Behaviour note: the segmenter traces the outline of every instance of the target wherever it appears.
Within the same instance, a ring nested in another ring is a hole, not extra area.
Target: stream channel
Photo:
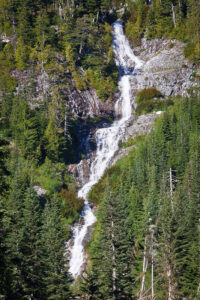
[[[119,20],[112,24],[112,29],[113,38],[112,45],[115,57],[115,62],[118,68],[119,74],[119,78],[118,87],[120,96],[115,105],[115,112],[116,116],[120,113],[121,117],[115,120],[110,127],[97,129],[95,136],[97,148],[95,156],[91,164],[89,181],[78,191],[78,196],[85,199],[84,207],[80,216],[84,221],[76,223],[72,229],[72,236],[73,244],[70,250],[69,271],[75,279],[81,274],[81,268],[84,263],[84,258],[85,254],[84,249],[83,242],[87,234],[89,227],[95,223],[96,218],[92,211],[91,207],[87,200],[87,194],[94,184],[96,184],[103,174],[106,168],[110,167],[110,163],[119,147],[119,144],[125,132],[125,129],[132,113],[130,77],[135,75],[142,65],[142,61],[137,58],[134,54],[124,33],[122,24]]]

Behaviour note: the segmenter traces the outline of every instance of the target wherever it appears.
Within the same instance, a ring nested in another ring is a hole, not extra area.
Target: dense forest
[[[173,107],[166,111],[156,123],[153,132],[147,137],[136,138],[135,147],[128,157],[118,161],[116,165],[106,171],[103,177],[90,193],[89,197],[91,202],[99,205],[98,218],[93,238],[87,246],[91,261],[88,270],[88,276],[84,281],[84,291],[94,299],[199,299],[199,210],[200,201],[199,184],[200,159],[199,120],[200,99],[193,95],[190,99],[177,99]]]
[[[135,0],[42,0],[0,0],[0,187],[0,299],[11,300],[32,299],[160,299],[200,299],[199,258],[200,154],[200,102],[198,90],[190,91],[188,98],[177,97],[165,103],[165,111],[157,121],[151,134],[146,137],[137,137],[134,142],[134,150],[114,166],[106,171],[99,183],[94,186],[89,195],[89,201],[98,207],[98,218],[91,241],[87,245],[89,260],[86,273],[73,285],[73,280],[68,272],[65,250],[65,242],[70,236],[70,226],[78,217],[83,205],[83,200],[77,197],[77,187],[66,166],[75,161],[78,143],[75,132],[81,118],[74,118],[68,108],[71,88],[83,91],[94,89],[102,102],[113,102],[117,91],[118,74],[112,48],[112,23],[119,17],[123,22],[126,34],[133,47],[139,45],[142,37],[149,39],[160,38],[177,39],[185,43],[184,55],[198,67],[200,62],[200,2],[196,0]]]

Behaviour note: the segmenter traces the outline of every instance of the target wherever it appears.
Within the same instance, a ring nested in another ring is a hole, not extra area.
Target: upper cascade
[[[77,196],[85,198],[85,204],[81,216],[84,221],[83,225],[75,225],[73,229],[73,237],[74,243],[71,251],[71,255],[69,265],[70,266],[69,271],[75,279],[81,272],[81,268],[84,262],[84,248],[83,243],[89,228],[96,220],[96,219],[87,200],[87,195],[92,186],[98,182],[105,170],[107,168],[111,165],[113,157],[119,148],[119,144],[124,134],[127,123],[132,114],[131,95],[130,77],[135,75],[138,69],[142,66],[142,62],[135,56],[123,31],[123,24],[119,21],[115,21],[112,26],[113,30],[113,40],[112,44],[115,56],[115,61],[119,71],[119,79],[118,86],[120,94],[120,97],[115,106],[116,116],[120,105],[121,109],[121,118],[113,122],[112,126],[105,128],[101,128],[96,131],[95,136],[97,147],[96,154],[90,166],[90,177],[88,183],[83,186]]]
[[[124,34],[123,27],[122,23],[120,21],[116,21],[113,25],[113,40],[112,45],[115,55],[115,62],[118,68],[119,72],[120,75],[127,74],[134,75],[142,65],[143,64],[141,60],[137,57],[134,55],[133,51],[130,46],[128,40]]]

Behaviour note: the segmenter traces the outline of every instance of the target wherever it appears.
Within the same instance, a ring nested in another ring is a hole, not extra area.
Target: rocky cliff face
[[[144,37],[141,42],[141,46],[134,48],[134,52],[144,63],[141,69],[132,79],[132,83],[133,109],[134,107],[134,99],[137,91],[149,87],[156,87],[165,96],[188,95],[188,90],[192,87],[200,87],[200,83],[195,78],[194,74],[198,71],[196,66],[184,58],[183,50],[184,44],[176,40],[170,40],[160,39],[148,40]],[[69,114],[75,118],[86,119],[96,117],[100,117],[104,118],[113,117],[114,111],[114,103],[118,95],[115,95],[112,102],[102,102],[97,96],[95,90],[91,89],[84,91],[80,91],[75,87],[75,83],[71,80],[67,68],[62,74],[56,69],[52,72],[48,72],[44,70],[36,71],[38,70],[26,70],[22,72],[17,70],[11,71],[11,76],[16,77],[19,81],[17,92],[29,98],[30,104],[33,108],[41,104],[43,100],[48,98],[52,94],[54,89],[57,88],[63,100],[67,103]],[[58,57],[59,64],[64,65],[64,57]]]
[[[98,98],[95,89],[90,89],[83,91],[78,90],[75,86],[75,82],[71,79],[67,70],[62,74],[54,71],[53,74],[49,73],[43,69],[41,69],[38,74],[35,70],[28,69],[30,70],[20,71],[16,69],[16,70],[11,71],[11,76],[17,78],[19,82],[17,90],[17,93],[27,98],[32,108],[34,108],[42,104],[42,102],[53,94],[55,89],[60,96],[67,105],[68,109],[68,114],[73,118],[87,120],[85,119],[97,117],[104,118],[112,118],[114,113],[113,105],[114,101],[110,102],[103,102]]]
[[[148,40],[143,38],[141,42],[141,46],[134,49],[135,54],[139,56],[144,62],[143,66],[140,71],[132,80],[132,92],[134,97],[137,91],[142,89],[151,87],[155,87],[165,96],[174,96],[178,95],[187,96],[188,94],[188,90],[192,87],[200,87],[200,84],[195,80],[194,75],[196,68],[194,64],[185,59],[183,52],[184,44],[179,41],[175,40],[168,40],[162,39]]]
[[[98,98],[95,90],[93,89],[89,89],[85,91],[80,91],[74,87],[70,88],[72,89],[69,89],[67,94],[68,100],[68,109],[70,113],[71,113],[73,117],[77,117],[83,119],[85,119],[97,117],[106,118],[113,117],[114,111],[113,106],[113,102],[107,103],[109,102],[103,102]]]
[[[125,134],[121,142],[125,142],[126,141],[130,138],[133,139],[138,136],[143,135],[141,136],[146,135],[150,133],[155,120],[162,112],[155,112],[153,113],[142,115],[136,118],[136,116],[132,116],[134,117],[127,123]],[[128,153],[136,146],[131,146],[124,149],[125,148],[120,148],[116,154],[116,155],[113,160],[112,163],[113,164],[119,159],[123,157],[124,155],[128,155]]]

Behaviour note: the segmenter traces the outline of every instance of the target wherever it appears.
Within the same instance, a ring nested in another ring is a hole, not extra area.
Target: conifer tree
[[[9,152],[8,150],[8,146],[9,144],[3,133],[3,131],[0,131],[0,197],[2,197],[4,192],[8,189],[7,188],[6,178],[9,174],[8,169],[6,165],[6,161],[8,157]]]
[[[1,299],[5,299],[6,292],[8,288],[9,284],[8,264],[6,244],[6,236],[7,232],[5,224],[6,215],[6,211],[4,207],[3,201],[2,201],[0,197],[0,233],[1,231],[0,240],[0,297]]]
[[[100,222],[100,227],[98,230],[98,235],[96,240],[93,245],[93,251],[96,251],[96,254],[92,254],[92,269],[88,279],[92,281],[93,285],[89,284],[89,291],[93,291],[97,298],[100,297],[112,299],[132,299],[132,277],[131,272],[132,250],[134,242],[131,230],[131,225],[130,220],[128,217],[128,205],[123,196],[122,191],[118,197],[114,197],[111,193],[108,188],[106,192],[105,198],[101,208],[99,216]]]
[[[65,249],[64,244],[64,232],[60,218],[59,205],[54,198],[51,203],[47,202],[44,209],[43,216],[43,224],[41,228],[41,255],[42,275],[45,288],[45,295],[46,299],[50,299],[61,300],[69,299],[71,294],[69,288],[69,286],[72,281],[67,271],[66,260],[64,256]]]

